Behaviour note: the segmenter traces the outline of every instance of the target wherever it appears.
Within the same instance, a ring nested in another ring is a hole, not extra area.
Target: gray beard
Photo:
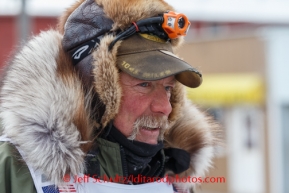
[[[149,128],[160,128],[160,133],[158,139],[159,141],[163,141],[164,139],[164,134],[166,130],[167,130],[169,126],[169,122],[167,118],[168,117],[162,116],[163,117],[155,116],[140,116],[135,122],[133,126],[133,130],[131,135],[127,138],[130,140],[134,140],[139,132],[140,128],[144,127]]]

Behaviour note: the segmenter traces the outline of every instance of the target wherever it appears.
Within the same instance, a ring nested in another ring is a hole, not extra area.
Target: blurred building
[[[286,85],[289,81],[289,2],[280,0],[269,0],[265,1],[257,0],[230,1],[226,0],[184,0],[180,1],[166,0],[171,4],[175,6],[178,11],[187,14],[191,21],[191,28],[187,37],[187,43],[177,52],[180,56],[202,72],[203,76],[203,84],[200,88],[188,90],[188,95],[192,101],[198,105],[205,111],[215,117],[223,127],[223,132],[225,147],[219,150],[220,154],[215,161],[215,168],[207,175],[211,177],[225,177],[227,183],[203,183],[196,193],[289,193],[289,154],[287,150],[289,146],[289,90]],[[25,39],[26,29],[29,36],[55,26],[57,22],[57,17],[63,9],[75,1],[71,0],[62,1],[65,5],[59,5],[60,1],[53,0],[55,7],[43,0],[27,0],[27,6],[23,16],[20,0],[0,0],[0,64],[2,68],[7,60]]]
[[[203,84],[200,88],[194,89],[188,89],[188,94],[191,100],[198,104],[206,111],[214,116],[220,123],[223,127],[225,146],[220,157],[216,161],[215,169],[208,176],[218,177],[225,176],[226,183],[217,183],[203,184],[200,192],[257,193],[262,193],[269,192],[268,178],[269,170],[267,157],[266,122],[266,69],[265,48],[264,41],[256,35],[256,31],[261,26],[241,23],[224,23],[220,24],[212,24],[210,29],[207,23],[205,29],[200,29],[202,32],[192,38],[190,43],[185,45],[184,49],[180,51],[180,55],[192,64],[198,67],[203,72]],[[235,31],[236,27],[240,29]]]
[[[178,9],[189,16],[192,24],[187,40],[187,44],[179,51],[179,55],[203,72],[203,84],[200,88],[187,90],[190,99],[216,118],[224,128],[224,140],[227,146],[221,151],[221,155],[216,161],[215,169],[210,172],[208,176],[218,177],[225,176],[227,183],[211,183],[203,184],[197,192],[216,193],[259,193],[276,192],[285,193],[289,192],[288,178],[289,172],[289,154],[287,150],[289,146],[288,106],[289,98],[289,91],[286,87],[289,69],[289,57],[287,52],[289,44],[289,20],[288,13],[289,3],[278,1],[246,1],[242,2],[234,1],[235,5],[232,5],[232,1],[211,1],[202,2],[197,0],[192,2],[186,1],[182,2],[195,7],[190,12],[188,7]],[[212,10],[213,5],[218,10]],[[218,2],[223,5],[217,5]]]
[[[20,28],[19,30],[19,19],[17,16],[13,15],[0,15],[0,68],[3,68],[10,56],[22,46],[20,45],[26,41],[22,39],[21,38],[21,34],[22,32]],[[29,36],[38,34],[41,30],[46,30],[52,27],[55,27],[57,22],[57,18],[55,16],[53,17],[34,16],[32,17],[29,16],[29,21],[28,25],[30,25],[28,34]]]

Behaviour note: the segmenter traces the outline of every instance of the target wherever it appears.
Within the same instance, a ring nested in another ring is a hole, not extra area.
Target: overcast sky
[[[212,21],[242,21],[261,22],[284,23],[289,23],[289,0],[165,0],[175,7],[178,11],[186,14],[191,20]],[[72,4],[76,0],[27,0],[27,11],[29,15],[59,16],[65,8]],[[13,15],[19,13],[21,4],[21,0],[0,0],[0,15]]]

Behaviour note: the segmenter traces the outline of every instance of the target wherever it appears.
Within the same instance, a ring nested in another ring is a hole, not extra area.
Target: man
[[[201,73],[172,53],[179,46],[187,30],[189,23],[186,17],[172,12],[173,8],[161,0],[128,0],[118,1],[96,0],[82,0],[77,2],[62,15],[58,30],[49,30],[30,40],[15,57],[9,66],[3,79],[1,91],[1,115],[3,130],[0,145],[0,192],[56,192],[66,187],[65,182],[70,182],[74,192],[77,183],[84,183],[84,187],[89,186],[88,180],[111,181],[109,188],[113,187],[115,192],[131,188],[138,192],[150,190],[150,192],[159,191],[170,192],[193,191],[195,183],[178,180],[204,176],[205,171],[210,167],[217,141],[216,134],[217,126],[186,99],[185,86],[196,88],[202,83]],[[174,184],[171,188],[155,182],[164,178],[168,179]],[[92,189],[98,192],[109,192],[98,183]]]

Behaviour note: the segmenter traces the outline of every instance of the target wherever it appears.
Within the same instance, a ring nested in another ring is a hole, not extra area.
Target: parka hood
[[[76,175],[85,171],[84,157],[92,142],[97,136],[98,132],[106,126],[117,114],[121,101],[122,91],[119,82],[119,70],[116,65],[117,51],[122,42],[117,42],[113,49],[109,51],[108,46],[114,38],[114,34],[106,34],[101,40],[97,49],[91,53],[91,57],[82,60],[91,64],[86,70],[86,75],[91,76],[87,84],[85,80],[85,74],[72,64],[71,58],[64,47],[65,23],[74,10],[85,1],[79,1],[66,11],[59,21],[59,30],[50,30],[42,33],[38,36],[32,38],[21,50],[10,63],[3,79],[0,97],[1,102],[0,106],[1,110],[0,116],[2,120],[3,132],[25,155],[24,160],[36,169],[41,169],[51,180],[57,184],[61,183],[65,174]],[[194,176],[201,177],[211,166],[218,140],[218,126],[214,122],[187,99],[184,86],[177,82],[171,98],[172,112],[169,117],[170,127],[165,136],[165,146],[183,149],[191,154],[191,164],[190,168],[178,176]],[[134,20],[153,16],[168,10],[174,9],[162,0],[129,0],[117,1],[95,0],[95,2],[90,0],[91,3],[95,3],[102,7],[108,18],[114,21],[111,30],[124,29]],[[172,43],[176,49],[180,44],[182,39],[176,39]],[[194,188],[194,183],[181,184],[181,187]],[[171,171],[166,172],[174,178],[175,174]]]

